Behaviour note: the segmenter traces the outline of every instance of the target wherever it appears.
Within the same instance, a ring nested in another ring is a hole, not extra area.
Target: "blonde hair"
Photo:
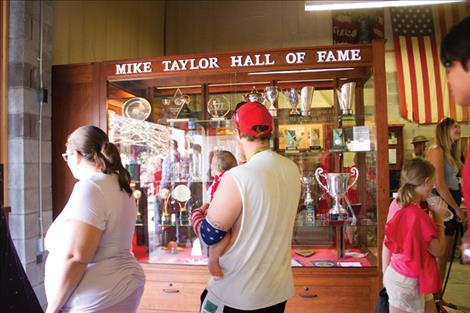
[[[450,161],[453,165],[457,166],[459,170],[463,167],[463,165],[460,159],[461,155],[460,144],[460,140],[452,141],[449,132],[452,126],[456,124],[455,120],[449,117],[446,117],[439,122],[436,127],[435,134],[435,142],[443,151],[444,155],[444,159]]]
[[[415,197],[415,188],[425,183],[427,179],[433,179],[435,172],[435,168],[430,162],[420,158],[416,158],[406,162],[403,167],[401,171],[400,186],[398,193],[397,201],[400,207],[404,207],[411,203]]]

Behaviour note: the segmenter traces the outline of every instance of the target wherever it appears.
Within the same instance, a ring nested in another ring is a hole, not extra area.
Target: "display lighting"
[[[312,69],[292,70],[287,70],[271,71],[255,72],[251,72],[247,74],[249,75],[262,75],[279,74],[283,74],[304,73],[318,72],[333,71],[340,71],[353,70],[353,68],[349,67],[344,67],[342,68],[337,68],[321,69],[323,68],[317,69]]]
[[[392,7],[415,6],[441,4],[459,2],[464,2],[464,0],[438,0],[432,1],[420,0],[416,1],[398,0],[390,0],[386,1],[305,1],[305,11],[321,11],[338,10],[361,9],[379,8]]]

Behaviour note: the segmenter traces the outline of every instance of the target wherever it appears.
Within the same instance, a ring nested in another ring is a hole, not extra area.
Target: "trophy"
[[[310,112],[314,91],[315,88],[312,86],[306,86],[301,89],[301,99],[300,103],[301,109],[301,115],[306,117],[310,116]]]
[[[178,88],[175,93],[174,97],[173,98],[173,102],[178,106],[188,105],[190,102],[190,97],[187,95],[182,94],[181,90]]]
[[[168,212],[168,201],[171,194],[169,189],[165,188],[161,188],[159,192],[159,196],[163,201],[163,209],[161,219],[161,225],[166,226],[170,225],[171,224],[170,215]]]
[[[302,137],[297,138],[297,133],[295,129],[286,129],[286,153],[294,153],[298,152],[298,146],[299,142],[304,138]]]
[[[283,92],[286,97],[287,97],[290,104],[292,108],[290,112],[289,113],[290,116],[295,116],[300,115],[300,111],[297,108],[298,103],[299,101],[299,97],[300,95],[298,90],[294,88],[291,88],[284,91]]]
[[[169,98],[163,98],[162,101],[163,106],[167,107],[168,106],[171,104],[171,99]]]
[[[225,116],[227,115],[230,110],[230,105],[228,101],[225,96],[219,95],[215,95],[217,96],[214,96],[209,99],[207,108],[208,112],[211,116],[211,120],[215,120],[219,121],[221,120],[225,120]]]
[[[304,220],[307,225],[311,225],[314,226],[315,224],[316,218],[315,213],[314,200],[313,200],[310,187],[313,183],[315,178],[311,176],[301,176],[301,182],[302,184],[305,188],[305,196],[303,204],[304,204],[305,208],[305,216]]]
[[[180,208],[180,216],[179,221],[181,225],[188,225],[189,223],[189,216],[188,211],[186,207],[187,203],[191,198],[191,193],[190,188],[185,185],[179,185],[175,187],[171,193],[172,198],[176,200],[177,201]],[[183,205],[180,203],[184,203]]]
[[[265,95],[269,102],[270,102],[270,106],[268,109],[269,113],[274,117],[277,116],[277,109],[274,105],[275,101],[276,102],[279,95],[279,90],[277,86],[269,86],[265,88]]]
[[[243,99],[244,97],[245,101],[252,102],[257,102],[263,104],[265,100],[265,98],[262,93],[258,92],[255,87],[253,87],[250,93],[243,95]]]
[[[347,219],[348,214],[341,204],[341,200],[344,199],[350,212],[352,216],[352,225],[356,224],[356,219],[355,214],[351,207],[349,201],[346,196],[348,189],[352,187],[356,182],[360,173],[356,167],[352,167],[350,170],[351,174],[349,173],[329,173],[323,174],[323,169],[320,167],[315,170],[315,177],[320,187],[324,189],[334,200],[334,204],[329,211],[330,220],[339,220],[343,221]],[[352,183],[348,185],[349,179],[353,174],[355,177]],[[320,177],[324,178],[326,182],[326,186],[321,182]]]
[[[346,83],[341,86],[341,90],[335,89],[338,99],[340,110],[341,115],[351,115],[352,113],[352,100],[355,89],[356,83],[354,82],[348,82],[350,83]]]

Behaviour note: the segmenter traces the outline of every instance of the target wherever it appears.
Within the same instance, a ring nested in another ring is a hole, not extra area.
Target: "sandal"
[[[457,305],[454,304],[450,302],[444,301],[446,300],[441,300],[442,305],[448,307],[452,309],[458,309]]]
[[[439,300],[436,300],[435,303],[437,312],[440,313],[448,313],[448,312],[444,307],[443,303]]]

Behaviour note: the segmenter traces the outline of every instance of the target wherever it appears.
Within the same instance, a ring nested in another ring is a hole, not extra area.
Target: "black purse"
[[[388,295],[385,288],[381,288],[383,289],[379,292],[379,295],[377,301],[376,309],[376,313],[389,313],[389,308]]]

